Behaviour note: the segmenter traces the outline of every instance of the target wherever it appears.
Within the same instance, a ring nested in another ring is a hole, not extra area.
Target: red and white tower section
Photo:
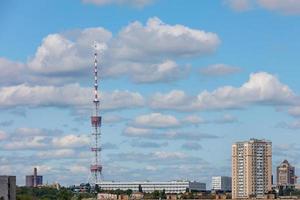
[[[95,45],[94,62],[94,97],[93,102],[94,106],[93,113],[91,117],[92,133],[92,142],[91,151],[93,154],[93,160],[90,166],[91,178],[91,183],[94,185],[98,184],[101,180],[102,171],[101,158],[101,145],[100,141],[101,137],[101,117],[99,113],[100,109],[100,103],[98,91],[98,68],[97,53],[97,49]]]

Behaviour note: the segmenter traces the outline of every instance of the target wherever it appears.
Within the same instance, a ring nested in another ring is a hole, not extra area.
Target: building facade
[[[187,190],[192,191],[205,191],[206,189],[206,185],[207,184],[198,182],[182,181],[159,182],[105,182],[105,181],[98,184],[101,189],[104,190],[115,190],[119,189],[124,191],[129,189],[135,192],[139,191],[140,189],[144,192],[146,193],[150,193],[154,191],[161,191],[165,190],[166,193],[183,193],[187,191]]]
[[[296,184],[297,182],[297,178],[295,174],[295,167],[294,167],[286,160],[284,160],[277,168],[277,185],[280,186],[292,186]]]
[[[212,190],[219,191],[229,191],[227,192],[231,191],[232,183],[232,179],[231,177],[223,176],[215,176],[213,177],[212,178]]]
[[[34,168],[34,172],[33,175],[28,175],[24,178],[26,178],[26,187],[35,187],[43,185],[43,176],[39,175],[37,175],[37,168]]]
[[[232,145],[232,199],[254,197],[261,198],[272,189],[272,144],[270,141],[254,139],[250,139],[249,141],[239,142]]]
[[[0,199],[5,200],[16,200],[16,177],[14,176],[0,176]]]

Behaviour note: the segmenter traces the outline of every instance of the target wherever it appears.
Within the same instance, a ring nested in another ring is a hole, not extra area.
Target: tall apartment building
[[[219,191],[231,191],[232,185],[232,179],[231,177],[223,176],[213,176],[212,179],[212,190]]]
[[[272,144],[270,141],[254,139],[248,140],[250,141],[238,142],[232,145],[232,199],[254,197],[261,198],[272,189]]]
[[[26,178],[26,187],[36,187],[42,185],[43,185],[43,176],[39,175],[37,175],[37,168],[34,168],[34,172],[33,175],[27,175]]]
[[[277,185],[280,186],[288,186],[295,185],[296,183],[296,178],[297,178],[295,174],[295,167],[294,167],[286,160],[284,160],[277,168]]]
[[[0,176],[0,199],[7,200],[16,200],[16,177],[14,176]]]

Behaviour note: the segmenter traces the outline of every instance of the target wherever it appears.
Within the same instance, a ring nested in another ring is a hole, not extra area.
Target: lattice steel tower
[[[102,170],[101,159],[101,145],[100,141],[101,133],[101,117],[99,113],[100,109],[100,102],[98,92],[98,70],[97,51],[97,47],[95,44],[94,49],[94,80],[94,97],[93,102],[94,106],[93,113],[91,117],[92,133],[92,142],[91,151],[93,154],[93,160],[90,167],[91,177],[90,183],[95,186],[95,185],[101,181]]]

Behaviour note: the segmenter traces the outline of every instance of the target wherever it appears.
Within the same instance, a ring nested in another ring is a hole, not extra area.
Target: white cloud
[[[44,136],[34,136],[32,137],[25,137],[20,140],[20,138],[15,138],[9,141],[6,141],[4,145],[3,143],[3,149],[10,150],[27,150],[42,149],[47,147],[48,145],[48,139]]]
[[[224,64],[216,64],[214,65],[213,65],[203,68],[200,69],[200,73],[205,76],[221,76],[233,74],[239,73],[242,70],[238,67],[236,67]]]
[[[59,87],[51,86],[31,86],[22,84],[22,85],[13,86],[0,88],[0,107],[5,108],[21,106],[37,107],[42,106],[67,107],[86,108],[90,108],[92,101],[91,97],[93,93],[91,88],[87,88],[79,86],[79,84],[71,84]],[[107,110],[114,109],[131,108],[138,107],[144,105],[144,99],[139,93],[127,91],[122,91],[116,90],[109,93],[104,92],[100,98],[103,99],[102,109]]]
[[[27,80],[26,79],[28,75],[26,71],[26,68],[24,64],[20,62],[12,61],[5,58],[0,57],[0,72],[1,70],[0,77],[0,85],[7,85],[18,84],[22,83]]]
[[[163,109],[186,110],[190,107],[193,107],[192,104],[193,103],[191,98],[183,91],[179,90],[173,90],[168,93],[155,93],[151,98],[149,103],[151,108],[156,109]]]
[[[124,129],[123,134],[124,135],[130,137],[142,138],[146,139],[157,140],[194,140],[211,139],[215,139],[219,138],[218,136],[214,135],[196,132],[189,132],[182,130],[173,130],[161,131],[150,129],[142,128],[138,128],[129,126]]]
[[[133,125],[138,127],[155,128],[165,128],[176,127],[180,126],[180,121],[175,117],[171,115],[166,115],[159,113],[149,113],[151,114],[143,115],[139,116],[134,119],[133,124]]]
[[[74,34],[69,33],[71,36],[60,34],[51,34],[44,38],[42,43],[38,49],[35,55],[28,64],[29,68],[34,72],[44,75],[69,75],[74,76],[78,73],[87,74],[92,71],[92,60],[93,44],[95,40],[100,44],[105,43],[110,40],[111,36],[110,32],[102,28],[89,28],[81,31],[74,31]],[[88,71],[89,67],[91,70]]]
[[[128,5],[136,7],[143,7],[152,3],[155,0],[82,0],[82,2],[87,3],[96,4],[94,5],[102,6],[112,4],[124,5]]]
[[[220,40],[217,35],[217,34],[189,28],[182,25],[170,25],[163,23],[159,18],[155,17],[149,19],[145,27],[139,22],[134,22],[130,24],[121,31],[114,42],[112,52],[113,50],[115,56],[120,59],[139,60],[147,60],[155,58],[168,57],[180,57],[210,54],[215,51],[219,44]]]
[[[296,99],[298,98],[288,86],[280,82],[277,77],[274,76],[265,72],[260,72],[251,74],[249,80],[240,87],[236,88],[237,87],[227,86],[221,87],[211,92],[205,91],[202,92],[196,96],[189,96],[183,91],[177,91],[179,90],[172,91],[166,94],[158,93],[153,95],[150,102],[150,106],[154,109],[169,109],[185,111],[189,111],[211,109],[224,109],[241,108],[247,105],[255,104],[276,105],[291,105],[296,104]]]
[[[58,138],[53,138],[52,142],[54,146],[54,147],[65,148],[75,148],[87,146],[90,144],[90,138],[86,135],[75,135],[69,134],[71,135],[66,135],[62,137]]]
[[[47,131],[37,128],[32,128],[24,127],[20,127],[22,128],[18,128],[15,130],[15,134],[23,137],[30,136],[41,136],[46,134],[45,132]]]
[[[99,46],[105,47],[99,57],[99,65],[101,78],[106,78],[122,76],[126,76],[133,81],[138,83],[169,82],[184,78],[188,75],[190,67],[184,64],[181,66],[177,64],[177,60],[189,56],[202,56],[213,53],[219,45],[220,40],[217,34],[191,28],[181,25],[171,25],[163,23],[158,17],[149,18],[145,26],[137,21],[131,23],[120,31],[114,38],[110,32],[100,27],[69,31],[64,33],[57,33],[46,36],[37,50],[34,56],[29,59],[28,63],[24,64],[6,60],[4,59],[0,60],[0,69],[5,68],[4,73],[6,79],[10,78],[8,84],[12,80],[21,83],[25,82],[43,84],[60,84],[74,82],[74,80],[91,78],[91,73],[93,65],[93,44],[96,40]],[[14,79],[12,77],[23,77],[22,80]],[[8,65],[17,67],[5,69]]]
[[[140,66],[140,64],[130,64],[131,69],[133,72],[131,77],[134,82],[141,83],[162,82],[169,82],[181,79],[187,76],[190,70],[189,66],[184,67],[180,67],[177,63],[171,60],[167,60],[157,64],[144,65],[144,67]]]
[[[123,132],[124,135],[132,137],[142,137],[147,136],[151,134],[151,130],[150,129],[140,128],[133,127],[129,126],[128,128],[127,126]]]

